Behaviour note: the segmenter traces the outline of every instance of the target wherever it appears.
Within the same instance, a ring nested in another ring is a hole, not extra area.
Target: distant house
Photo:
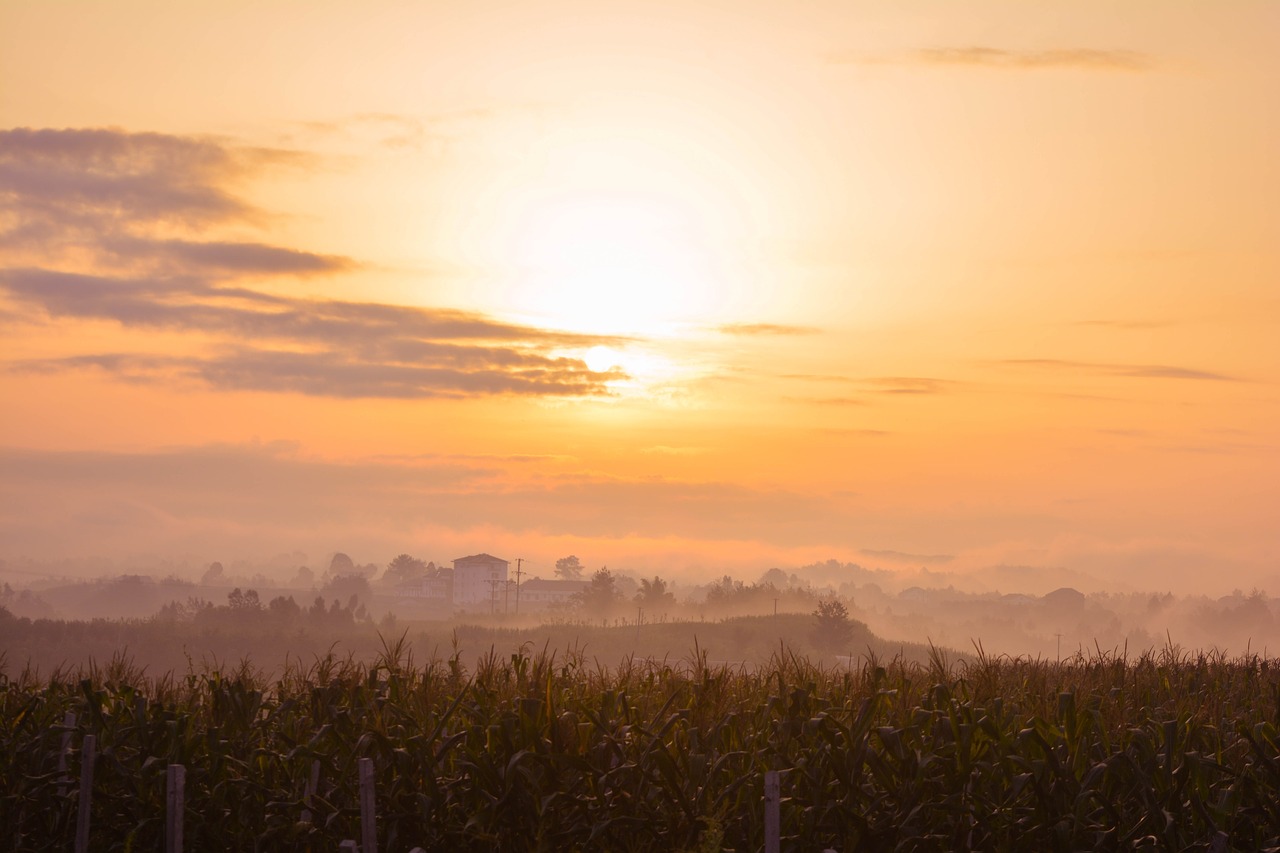
[[[509,561],[485,553],[453,559],[453,606],[459,610],[488,611],[500,608],[505,600]]]
[[[453,605],[453,572],[448,569],[442,569],[431,575],[412,579],[396,584],[392,591],[397,598],[413,600],[434,604]]]
[[[1064,587],[1045,594],[1041,599],[1044,604],[1056,610],[1068,612],[1075,612],[1083,609],[1086,602],[1086,596],[1074,588]]]
[[[521,583],[519,595],[521,608],[532,610],[542,609],[555,605],[564,605],[569,603],[574,595],[590,586],[590,582],[583,580],[564,580],[554,579],[546,580],[536,577]]]

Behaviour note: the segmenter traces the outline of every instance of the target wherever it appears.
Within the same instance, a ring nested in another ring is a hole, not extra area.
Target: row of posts
[[[373,760],[361,757],[358,761],[361,841],[345,840],[339,844],[339,853],[377,853],[376,806]],[[178,764],[169,764],[166,775],[166,816],[165,853],[182,853],[185,782],[185,766]],[[81,770],[74,852],[89,853],[90,807],[96,749],[96,735],[85,734],[81,750]],[[768,771],[764,779],[764,820],[765,838],[764,853],[780,853],[780,777],[778,771]],[[64,720],[65,729],[59,761],[59,773],[65,785],[67,762],[75,720],[75,713],[68,712]],[[303,802],[308,806],[318,787],[321,763],[313,760]],[[301,816],[302,822],[309,823],[312,816],[309,808],[304,808]],[[416,847],[409,853],[425,853],[422,848]]]

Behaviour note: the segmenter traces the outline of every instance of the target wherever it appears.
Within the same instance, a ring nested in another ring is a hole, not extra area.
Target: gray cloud
[[[127,260],[143,258],[166,263],[187,270],[197,269],[216,274],[311,274],[340,272],[353,269],[358,265],[349,258],[314,253],[251,242],[198,242],[172,239],[158,240],[113,235],[101,241],[101,247],[119,258]]]
[[[99,354],[15,362],[9,367],[14,372],[49,373],[100,368],[129,383],[195,381],[219,390],[242,390],[293,393],[349,399],[407,399],[452,398],[492,394],[574,396],[598,396],[608,394],[607,381],[625,377],[621,372],[592,373],[574,359],[545,359],[515,370],[503,364],[475,364],[465,370],[441,365],[402,364],[355,360],[334,352],[293,352],[240,348],[197,358],[150,356],[122,353]]]
[[[225,184],[267,163],[303,160],[299,153],[269,149],[231,147],[209,139],[190,138],[154,133],[131,133],[115,129],[42,129],[18,128],[0,131],[0,191],[19,214],[38,218],[93,213],[124,217],[133,222],[177,221],[193,225],[249,216],[255,209],[230,193]]]
[[[250,285],[254,280],[358,272],[360,265],[352,259],[252,241],[193,240],[173,229],[252,224],[258,213],[227,189],[232,183],[263,165],[296,158],[290,151],[240,148],[213,140],[108,130],[18,130],[0,131],[0,196],[18,215],[0,218],[0,242],[26,252],[29,265],[0,269],[0,292],[12,302],[0,315],[7,322],[87,320],[113,322],[132,330],[189,332],[206,353],[166,358],[110,353],[10,364],[11,371],[105,370],[129,382],[195,380],[216,388],[265,390],[342,397],[416,398],[476,394],[599,395],[609,393],[607,382],[626,377],[621,371],[593,372],[580,360],[558,356],[553,350],[623,342],[622,338],[576,334],[502,322],[477,313],[450,309],[274,295]]]

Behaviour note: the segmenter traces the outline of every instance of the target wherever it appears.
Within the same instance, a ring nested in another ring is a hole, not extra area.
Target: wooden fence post
[[[81,751],[81,770],[77,825],[75,841],[75,853],[87,853],[90,827],[90,810],[94,763],[96,755],[96,737],[88,733],[83,739]]]
[[[167,770],[166,803],[167,820],[166,825],[166,853],[182,853],[185,803],[185,766],[178,764],[169,764]]]
[[[780,777],[778,771],[769,771],[765,773],[764,784],[764,817],[765,839],[764,849],[765,853],[780,853]]]
[[[318,759],[312,762],[310,775],[306,784],[304,795],[304,801],[305,807],[301,814],[301,821],[308,824],[312,822],[312,813],[310,807],[312,803],[312,799],[317,792],[321,765]]]
[[[377,853],[376,816],[376,807],[374,777],[374,765],[371,758],[360,758],[358,764],[359,770],[362,847],[362,853]]]
[[[65,714],[63,723],[65,731],[62,736],[58,765],[59,781],[59,796],[65,796],[67,787],[69,783],[69,778],[66,774],[69,754],[71,750],[72,733],[76,722],[75,712],[69,711]]]

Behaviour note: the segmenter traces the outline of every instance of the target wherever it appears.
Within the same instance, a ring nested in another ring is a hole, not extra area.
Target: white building
[[[506,590],[509,562],[486,553],[482,553],[453,560],[454,569],[453,584],[453,601],[455,609],[490,612],[502,609]]]

